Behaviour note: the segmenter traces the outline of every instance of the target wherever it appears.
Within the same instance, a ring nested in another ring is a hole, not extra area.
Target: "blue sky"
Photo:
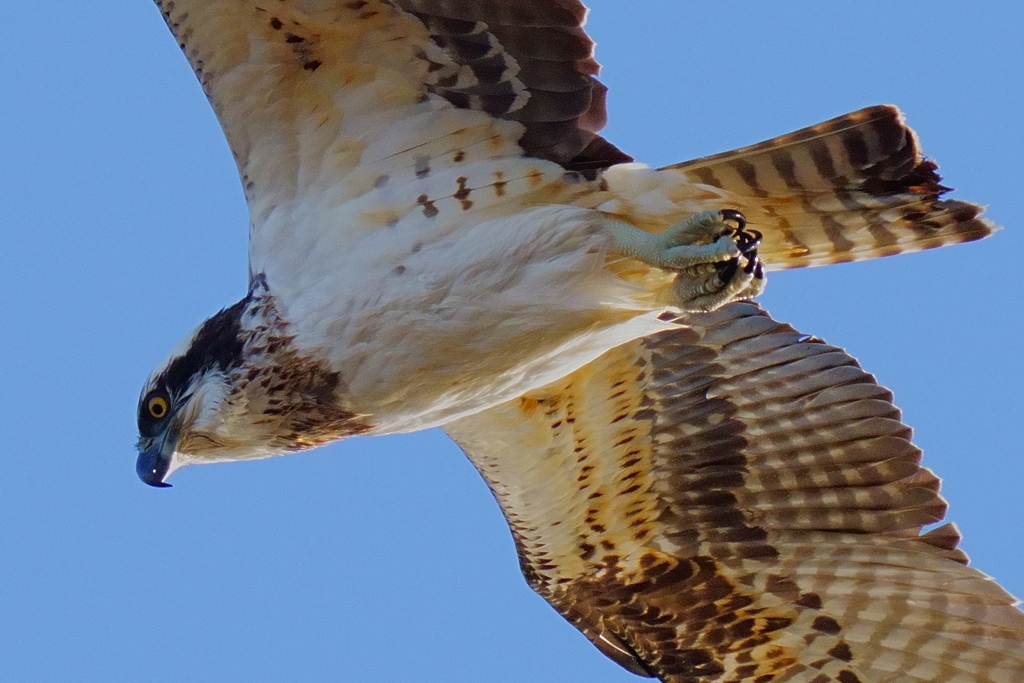
[[[299,456],[181,471],[172,490],[149,489],[134,475],[135,405],[141,384],[155,363],[201,319],[245,294],[247,215],[234,166],[212,113],[155,8],[147,0],[41,1],[6,7],[0,136],[0,679],[11,681],[445,681],[624,682],[639,680],[605,659],[524,584],[500,512],[470,465],[441,432],[353,440]],[[1024,421],[1021,274],[1024,259],[1023,4],[1005,0],[970,5],[960,2],[777,3],[592,0],[591,30],[610,90],[608,139],[655,166],[745,145],[875,103],[898,103],[960,197],[990,205],[989,217],[1007,228],[983,243],[860,264],[775,274],[762,301],[776,317],[846,348],[891,389],[943,486],[974,562],[1017,595],[1024,595],[1024,463],[1019,432]]]

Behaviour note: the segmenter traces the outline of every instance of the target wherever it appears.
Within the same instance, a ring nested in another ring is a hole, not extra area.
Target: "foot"
[[[699,213],[659,234],[650,233],[622,221],[610,221],[608,226],[621,252],[655,267],[678,273],[672,288],[672,305],[686,311],[711,311],[733,300],[753,298],[763,291],[765,282],[763,267],[757,256],[757,248],[761,240],[760,232],[746,229],[746,220],[738,210],[720,210]]]

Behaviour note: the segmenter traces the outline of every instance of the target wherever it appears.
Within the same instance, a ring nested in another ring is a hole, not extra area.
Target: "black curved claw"
[[[746,274],[754,274],[759,263],[756,254],[752,256],[744,255],[747,260],[746,264],[743,269]]]
[[[747,223],[745,216],[740,211],[732,209],[723,209],[719,211],[722,221],[734,221],[738,224],[737,233],[743,233]]]
[[[763,235],[758,231],[752,230],[740,230],[735,234],[737,247],[744,255],[756,255],[757,248],[761,243],[763,239]]]
[[[739,259],[737,256],[726,261],[722,261],[715,264],[715,269],[717,274],[723,285],[727,285],[732,279],[739,268]]]
[[[747,229],[747,222],[745,217],[741,212],[731,209],[722,209],[719,212],[723,222],[729,221],[734,222],[737,226],[731,235],[735,241],[737,247],[742,255],[752,258],[756,258],[757,254],[757,249],[763,239],[763,234],[757,230]]]

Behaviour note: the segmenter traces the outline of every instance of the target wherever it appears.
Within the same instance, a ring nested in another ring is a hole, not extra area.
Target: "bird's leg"
[[[761,241],[761,233],[746,229],[746,219],[735,209],[699,213],[659,234],[649,233],[623,221],[609,220],[606,227],[615,239],[617,250],[652,266],[678,273],[672,288],[672,305],[686,311],[711,311],[733,300],[753,298],[763,291],[765,281],[763,268],[757,256],[757,248]]]

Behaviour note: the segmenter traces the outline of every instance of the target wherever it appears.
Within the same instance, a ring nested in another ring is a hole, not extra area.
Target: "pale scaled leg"
[[[756,254],[761,238],[760,233],[746,229],[746,221],[742,214],[733,210],[700,212],[685,221],[657,234],[642,230],[624,221],[608,218],[605,227],[616,241],[616,249],[625,255],[661,269],[676,272],[670,304],[684,311],[711,311],[733,300],[753,298],[763,291],[765,280],[762,266]]]

